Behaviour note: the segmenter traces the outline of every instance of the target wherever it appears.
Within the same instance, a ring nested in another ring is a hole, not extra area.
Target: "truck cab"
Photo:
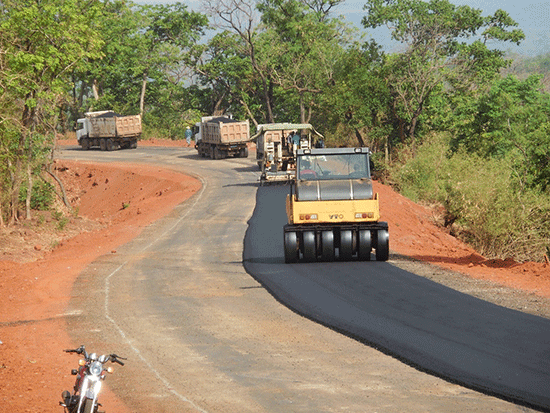
[[[89,131],[89,123],[86,118],[82,118],[77,120],[77,125],[76,134],[78,142],[80,142],[81,138],[84,137],[88,137]]]

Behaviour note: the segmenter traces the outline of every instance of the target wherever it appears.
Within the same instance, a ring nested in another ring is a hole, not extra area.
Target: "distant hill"
[[[503,71],[503,75],[514,74],[520,79],[524,79],[533,74],[540,74],[544,76],[541,82],[546,92],[550,93],[550,52],[548,53],[532,57],[529,57],[515,53],[509,52],[506,57],[514,60],[511,66]]]

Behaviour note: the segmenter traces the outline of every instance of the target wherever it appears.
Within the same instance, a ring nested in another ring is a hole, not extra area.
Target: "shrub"
[[[400,192],[405,196],[415,201],[423,201],[434,202],[439,200],[439,186],[450,154],[449,145],[449,138],[444,134],[434,134],[425,139],[425,143],[417,149],[416,154],[406,148],[400,151],[400,158],[389,168],[391,178],[396,184]]]
[[[51,183],[38,179],[33,182],[31,198],[31,209],[44,211],[49,209],[53,204],[55,197],[55,189]],[[20,202],[25,202],[27,194],[27,186],[23,185],[20,192],[19,199]]]
[[[447,136],[434,135],[418,148],[415,155],[402,160],[401,165],[393,165],[392,176],[404,195],[416,201],[438,202],[444,206],[446,212],[445,224],[449,229],[471,245],[483,255],[489,258],[513,258],[518,261],[541,261],[550,246],[550,230],[547,225],[550,220],[550,198],[547,194],[523,187],[519,178],[513,173],[514,161],[511,157],[502,159],[485,158],[459,150],[452,154],[449,149]]]

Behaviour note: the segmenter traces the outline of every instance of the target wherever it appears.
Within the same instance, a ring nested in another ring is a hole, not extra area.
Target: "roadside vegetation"
[[[448,0],[365,0],[361,31],[337,15],[342,0],[244,0],[234,3],[217,0],[203,0],[200,14],[179,3],[164,5],[138,5],[124,0],[40,0],[3,0],[0,4],[0,228],[31,219],[34,210],[47,208],[53,202],[49,192],[63,193],[50,168],[56,136],[73,133],[76,119],[88,111],[111,109],[124,114],[142,114],[145,138],[184,139],[184,130],[205,115],[231,114],[238,119],[250,119],[252,125],[275,122],[308,122],[325,135],[327,146],[368,146],[373,150],[377,175],[416,201],[439,204],[444,210],[442,224],[488,257],[540,261],[550,252],[550,132],[550,54],[528,58],[504,52],[509,45],[521,43],[525,35],[503,9],[485,17],[479,9],[451,4]],[[398,51],[385,52],[368,31],[383,26],[389,27]]]

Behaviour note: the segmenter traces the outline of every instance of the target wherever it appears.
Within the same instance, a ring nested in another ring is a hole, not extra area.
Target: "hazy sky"
[[[510,49],[520,53],[531,56],[550,52],[550,1],[536,0],[502,0],[498,1],[484,0],[456,0],[451,2],[457,5],[465,5],[483,10],[483,15],[493,14],[498,9],[503,9],[519,24],[519,28],[524,31],[526,38],[519,47],[506,45],[506,49]],[[344,15],[350,21],[362,29],[361,20],[364,15],[363,6],[366,1],[356,0],[347,0],[335,10],[335,14]],[[177,0],[134,0],[139,4],[164,4],[175,3]],[[200,0],[180,0],[180,2],[186,4],[193,10],[200,11]],[[387,42],[377,32],[366,31],[380,43]]]

